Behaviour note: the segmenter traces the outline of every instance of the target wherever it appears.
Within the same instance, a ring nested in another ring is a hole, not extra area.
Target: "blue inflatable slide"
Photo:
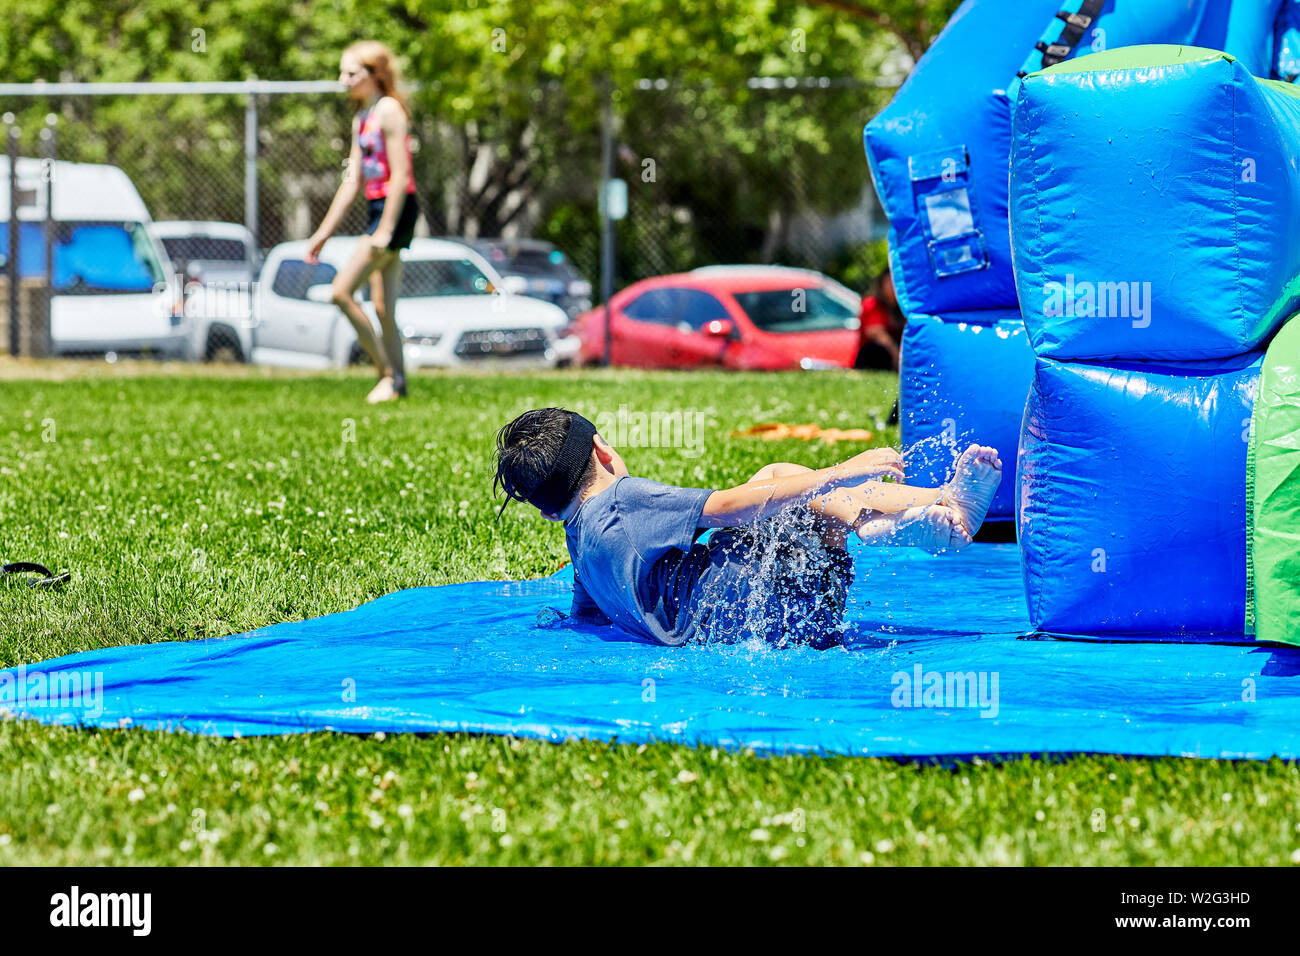
[[[954,454],[970,440],[998,446],[1009,466],[992,516],[1016,520],[1030,623],[1037,633],[1107,639],[1238,641],[1251,639],[1256,600],[1294,603],[1294,592],[1256,579],[1251,541],[1300,541],[1300,509],[1291,508],[1287,483],[1269,477],[1269,527],[1254,534],[1253,450],[1292,447],[1297,438],[1286,414],[1252,422],[1262,375],[1288,381],[1299,357],[1269,346],[1300,305],[1300,93],[1296,85],[1300,4],[1294,0],[1074,0],[967,0],[887,109],[866,126],[865,145],[879,194],[891,221],[891,271],[909,324],[904,339],[901,402],[904,445],[930,480],[945,479]],[[1296,644],[1300,635],[1273,628],[1266,639]]]
[[[1024,77],[1059,63],[1076,64],[1100,52],[1143,44],[1191,45],[1228,52],[1243,71],[1264,78],[1294,79],[1300,68],[1300,1],[1282,0],[966,0],[889,105],[865,127],[865,146],[879,197],[890,222],[890,265],[899,302],[906,316],[900,403],[903,439],[910,474],[922,483],[945,480],[961,447],[973,439],[999,448],[1008,462],[1017,443],[1035,361],[1021,316],[1022,283],[1013,263],[1008,175],[1015,107]],[[1120,158],[1096,154],[1091,147],[1108,145],[1104,118],[1090,124],[1071,113],[1050,143],[1039,138],[1040,162],[1061,170],[1055,184],[1072,191],[1073,201],[1056,226],[1096,252],[1137,261],[1145,250],[1125,242],[1124,224],[1136,211],[1098,185],[1118,186],[1128,177],[1112,165]],[[1008,467],[989,519],[1013,520],[1017,511],[1014,470]],[[1221,241],[1220,225],[1171,223],[1187,241],[1208,249]],[[1130,145],[1179,150],[1179,130],[1168,127]],[[1097,108],[1113,119],[1129,107],[1107,100],[1099,85]],[[1092,177],[1073,188],[1069,171],[1090,164]],[[1196,358],[1231,353],[1191,349]],[[1198,282],[1189,268],[1182,275],[1183,284]],[[1260,303],[1248,300],[1240,308],[1249,311]],[[1180,289],[1160,288],[1161,294],[1178,295]]]

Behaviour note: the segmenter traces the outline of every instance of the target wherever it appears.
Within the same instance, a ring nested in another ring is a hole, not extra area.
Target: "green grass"
[[[938,768],[856,758],[767,758],[670,745],[637,748],[576,741],[559,745],[458,735],[363,738],[323,734],[235,741],[136,731],[82,732],[11,721],[0,723],[0,863],[674,863],[1281,863],[1300,859],[1300,770],[1294,765],[1098,758]],[[127,366],[56,365],[0,368],[0,556],[71,568],[75,578],[62,593],[0,587],[0,664],[8,666],[109,645],[207,637],[342,610],[405,586],[546,575],[566,560],[561,529],[514,507],[496,524],[489,491],[493,431],[516,412],[544,403],[577,406],[588,412],[695,410],[706,416],[698,457],[671,447],[627,450],[633,471],[683,485],[740,481],[768,459],[828,464],[858,447],[736,439],[729,432],[767,419],[876,428],[883,442],[898,436],[879,427],[894,396],[888,376],[563,373],[536,376],[422,375],[412,385],[413,400],[395,407],[367,408],[365,378]]]

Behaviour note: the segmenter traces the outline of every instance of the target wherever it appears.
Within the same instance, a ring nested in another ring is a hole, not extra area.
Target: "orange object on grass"
[[[755,437],[769,441],[789,439],[810,440],[818,439],[831,443],[842,441],[868,442],[874,438],[874,433],[865,429],[844,429],[834,428],[824,429],[813,423],[793,425],[779,422],[770,422],[757,424],[747,429],[731,432],[732,437]]]

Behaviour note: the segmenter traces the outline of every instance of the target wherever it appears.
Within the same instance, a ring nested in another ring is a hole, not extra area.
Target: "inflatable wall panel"
[[[889,105],[865,127],[865,145],[878,195],[890,222],[891,266],[900,304],[906,314],[933,314],[1017,305],[1008,231],[1007,178],[1013,100],[1017,97],[1018,73],[1033,73],[1060,59],[1071,62],[1117,47],[1156,43],[1196,45],[1233,52],[1249,68],[1266,77],[1273,74],[1283,15],[1276,0],[1111,0],[1095,5],[1078,0],[965,0]],[[1095,6],[1100,10],[1084,29],[1071,31],[1064,17]]]
[[[1300,645],[1300,321],[1291,320],[1274,339],[1266,353],[1253,417],[1249,473],[1248,602],[1247,629],[1259,641]]]
[[[1246,462],[1251,415],[1263,355],[1257,353],[1220,360],[1180,363],[1066,363],[1037,359],[1018,453],[1019,531],[1030,621],[1036,630],[1052,634],[1168,640],[1243,640],[1246,596]]]
[[[1150,46],[1115,50],[1064,63],[1025,78],[1016,103],[1011,166],[1011,231],[1021,309],[1036,353],[1051,358],[1187,360],[1229,356],[1260,348],[1300,303],[1300,87],[1254,78],[1239,61],[1223,53],[1190,47]]]

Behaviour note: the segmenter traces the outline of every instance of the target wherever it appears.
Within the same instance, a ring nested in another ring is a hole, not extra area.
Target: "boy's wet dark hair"
[[[496,437],[497,465],[493,486],[494,494],[499,490],[507,496],[498,517],[510,500],[527,501],[552,514],[558,514],[594,477],[594,465],[590,456],[590,441],[595,429],[585,418],[565,409],[550,407],[525,412],[499,430]],[[567,492],[551,495],[551,501],[537,500],[549,483],[552,491],[561,485],[568,493],[562,502],[557,500]],[[567,477],[562,473],[566,469],[577,473]],[[572,431],[575,440],[565,442]]]

